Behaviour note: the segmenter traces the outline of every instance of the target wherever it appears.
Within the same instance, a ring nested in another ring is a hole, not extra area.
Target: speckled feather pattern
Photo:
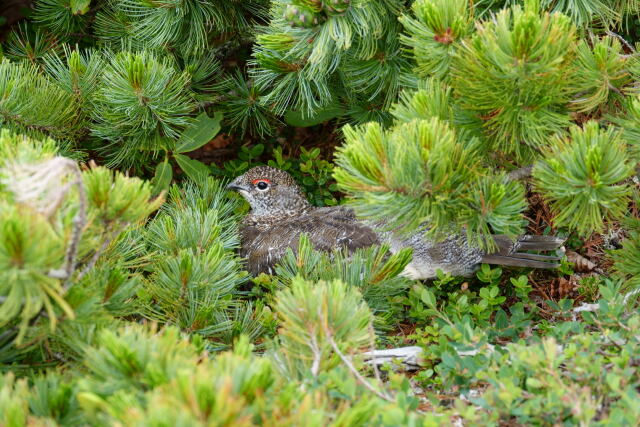
[[[403,274],[411,279],[420,279],[435,278],[438,269],[459,276],[468,276],[474,273],[479,267],[482,260],[483,253],[479,248],[470,247],[462,236],[456,235],[437,242],[425,238],[423,232],[404,237],[399,237],[390,231],[379,232],[380,240],[389,244],[393,253],[410,246],[413,250],[413,257]]]

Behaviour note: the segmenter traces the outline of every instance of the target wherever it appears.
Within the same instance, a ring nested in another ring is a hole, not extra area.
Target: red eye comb
[[[252,181],[252,185],[255,185],[260,182],[264,182],[268,184],[269,184],[272,182],[268,179],[256,179]]]

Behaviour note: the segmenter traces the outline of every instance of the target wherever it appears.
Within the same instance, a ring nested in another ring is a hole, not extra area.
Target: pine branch
[[[373,123],[359,128],[344,127],[345,144],[338,149],[334,173],[338,186],[350,195],[350,202],[359,215],[400,232],[427,230],[435,238],[462,232],[463,226],[470,241],[482,247],[493,247],[492,233],[515,237],[521,233],[522,221],[521,215],[526,205],[522,186],[502,175],[496,175],[480,166],[477,141],[466,141],[445,123],[433,118],[399,123],[387,132]]]
[[[104,252],[111,244],[129,225],[128,223],[121,224],[119,229],[111,230],[107,225],[106,236],[98,248],[94,253],[89,261],[75,279],[77,281],[82,280],[87,273],[93,269],[98,259],[102,256]]]
[[[345,365],[358,381],[362,385],[366,388],[371,392],[380,398],[389,402],[394,402],[393,398],[386,393],[378,390],[371,385],[359,372],[352,363],[342,352],[335,341],[331,332],[328,327],[326,322],[322,322],[323,325],[325,325],[325,334],[334,351],[340,358]]]
[[[576,28],[566,16],[558,14],[541,13],[535,1],[527,1],[524,7],[516,6],[501,11],[491,20],[482,23],[471,38],[462,42],[452,67],[451,85],[460,99],[459,106],[473,114],[477,121],[476,127],[481,130],[492,150],[497,150],[508,155],[514,154],[519,162],[529,162],[537,156],[537,149],[545,146],[552,135],[563,132],[570,122],[565,107],[575,92],[571,84],[577,74],[574,59]],[[539,55],[535,52],[545,52]]]
[[[66,279],[63,288],[68,289],[71,277],[76,268],[76,260],[81,237],[82,237],[83,230],[87,222],[87,195],[83,183],[81,173],[75,161],[72,172],[75,176],[74,185],[75,183],[78,193],[78,212],[72,221],[73,225],[72,237],[68,245],[66,257],[66,270],[65,268]]]
[[[417,65],[415,72],[420,77],[428,77],[435,76],[445,80],[449,78],[451,63],[461,41],[472,33],[473,15],[467,0],[418,0],[412,4],[412,11],[415,18],[405,14],[399,19],[409,34],[400,36],[403,43],[411,49]]]
[[[566,226],[588,236],[595,231],[603,229],[605,219],[619,219],[625,215],[631,191],[628,185],[624,182],[633,172],[633,166],[628,160],[625,144],[620,137],[620,133],[614,129],[601,130],[596,122],[591,121],[586,123],[582,129],[577,127],[571,128],[571,139],[558,137],[554,141],[553,147],[547,153],[544,159],[535,165],[533,173],[535,186],[550,202],[556,225]]]

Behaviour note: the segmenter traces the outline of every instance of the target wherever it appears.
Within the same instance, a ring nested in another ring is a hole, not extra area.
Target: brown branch
[[[74,184],[76,185],[79,197],[78,213],[73,217],[73,229],[71,239],[66,254],[65,259],[66,265],[65,269],[66,277],[63,287],[66,291],[70,285],[70,280],[73,272],[75,271],[77,263],[77,256],[80,240],[82,236],[83,230],[87,222],[87,196],[82,177],[82,174],[78,166],[74,162],[74,167],[70,169],[75,176],[75,180]]]
[[[628,50],[635,53],[635,48],[625,39],[620,35],[616,33],[609,30],[605,32],[607,33],[606,34],[612,37],[616,38],[622,42]]]
[[[370,342],[370,350],[372,354],[375,350],[375,334],[372,323],[369,324]],[[373,366],[374,374],[378,383],[382,384],[381,376],[376,363],[374,360]]]
[[[89,262],[81,272],[78,276],[76,280],[79,281],[94,267],[97,261],[102,254],[119,234],[122,230],[128,226],[128,223],[124,223],[120,228],[111,232],[109,236],[105,239],[100,247],[93,255]]]
[[[311,336],[310,346],[314,355],[311,371],[313,377],[317,377],[319,372],[321,360],[321,352],[318,345],[315,334],[313,330]]]
[[[333,338],[333,336],[328,326],[327,322],[320,322],[324,324],[325,332],[330,343],[334,351],[355,377],[357,381],[370,391],[380,398],[389,402],[394,402],[393,398],[386,393],[380,391],[373,387],[362,375],[355,367],[352,363],[342,352]],[[321,314],[321,319],[323,317]]]

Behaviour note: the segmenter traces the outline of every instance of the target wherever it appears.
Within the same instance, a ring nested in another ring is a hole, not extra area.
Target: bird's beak
[[[237,179],[228,184],[225,188],[226,190],[235,191],[240,191],[242,190],[247,191],[247,188],[240,184]]]

